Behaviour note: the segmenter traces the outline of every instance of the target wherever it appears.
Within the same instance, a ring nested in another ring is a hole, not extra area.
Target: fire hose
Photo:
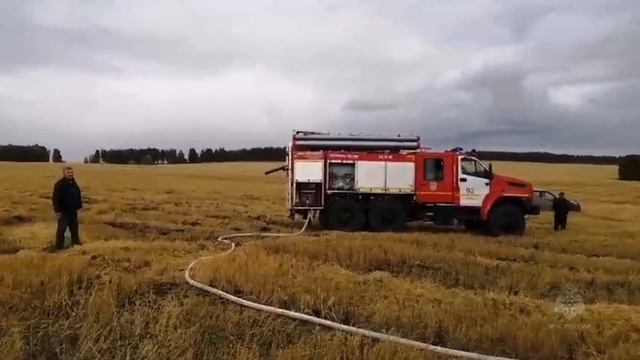
[[[311,215],[306,220],[303,227],[297,232],[293,233],[265,233],[261,232],[229,234],[218,237],[217,241],[228,245],[229,249],[223,253],[199,258],[190,263],[185,272],[185,279],[190,285],[216,295],[236,304],[256,310],[315,324],[341,331],[382,341],[392,342],[445,355],[468,359],[489,360],[515,360],[510,358],[499,357],[486,355],[443,347],[395,336],[342,324],[324,319],[288,310],[257,303],[246,300],[194,280],[191,275],[191,271],[198,262],[211,258],[226,256],[235,250],[236,244],[230,239],[249,237],[295,237],[305,232],[311,220]]]

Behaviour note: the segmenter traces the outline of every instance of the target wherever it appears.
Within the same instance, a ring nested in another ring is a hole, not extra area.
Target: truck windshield
[[[474,158],[468,157],[464,157],[461,161],[461,169],[463,174],[477,177],[488,178],[490,173],[488,169],[478,160]]]

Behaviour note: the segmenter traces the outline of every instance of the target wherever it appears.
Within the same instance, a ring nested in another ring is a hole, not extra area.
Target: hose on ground
[[[256,310],[315,324],[341,331],[382,341],[388,341],[449,356],[461,358],[483,360],[515,360],[513,359],[493,356],[453,349],[416,341],[400,337],[342,324],[301,313],[265,305],[246,300],[194,280],[191,275],[192,270],[198,262],[211,258],[226,256],[235,250],[236,244],[230,239],[249,237],[295,237],[305,232],[311,220],[311,215],[306,220],[303,227],[297,232],[293,233],[265,233],[259,232],[230,234],[221,236],[216,240],[229,246],[229,249],[223,253],[199,258],[190,263],[185,272],[185,279],[190,285],[218,296],[236,304]]]

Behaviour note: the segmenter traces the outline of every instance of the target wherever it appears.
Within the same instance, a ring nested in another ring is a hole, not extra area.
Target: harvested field
[[[131,166],[77,165],[75,174],[87,199],[80,218],[83,246],[56,253],[48,252],[56,225],[48,196],[60,170],[51,164],[0,164],[0,359],[218,359],[428,359],[440,357],[401,346],[369,340],[241,308],[185,284],[183,271],[193,259],[224,250],[213,241],[221,234],[240,231],[294,232],[301,224],[286,219],[283,175],[262,176],[273,164],[230,164],[170,166]],[[616,167],[607,166],[494,163],[495,172],[526,178],[539,187],[563,191],[583,204],[584,212],[570,216],[568,232],[553,233],[550,213],[531,219],[525,237],[492,238],[460,231],[417,226],[404,233],[388,234],[327,232],[316,229],[298,238],[243,240],[240,247],[228,257],[203,261],[194,272],[197,279],[247,299],[361,327],[459,349],[522,359],[640,359],[640,183],[616,181]],[[569,309],[566,300],[577,300]],[[558,310],[576,310],[564,314]]]

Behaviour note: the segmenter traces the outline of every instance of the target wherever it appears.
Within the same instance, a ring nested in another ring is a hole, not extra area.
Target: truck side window
[[[441,181],[444,177],[444,163],[443,159],[425,159],[425,164],[424,168],[425,170],[424,179],[427,181]]]

